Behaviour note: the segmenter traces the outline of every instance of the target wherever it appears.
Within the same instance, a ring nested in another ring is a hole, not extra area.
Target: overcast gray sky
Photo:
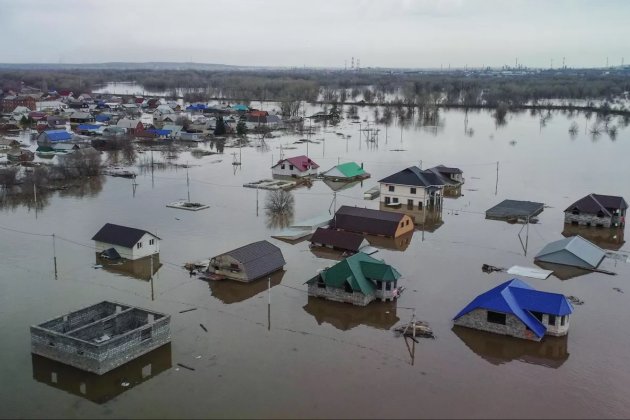
[[[516,57],[523,65],[539,67],[559,66],[564,55],[568,66],[605,66],[607,56],[611,65],[619,65],[623,56],[630,63],[630,1],[580,0],[161,0],[0,0],[0,62],[13,63],[35,62],[74,63],[121,61],[187,61],[241,65],[343,67],[353,56],[360,59],[361,67],[446,67],[514,65]]]

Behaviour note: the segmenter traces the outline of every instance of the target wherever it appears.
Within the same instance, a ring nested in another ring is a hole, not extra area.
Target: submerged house
[[[441,177],[429,170],[422,170],[415,166],[411,166],[401,171],[379,180],[380,188],[380,201],[386,205],[397,206],[402,204],[406,204],[408,209],[412,210],[415,208],[421,209],[426,206],[442,206],[444,183]]]
[[[342,206],[336,212],[331,224],[331,228],[356,233],[395,238],[414,230],[414,223],[410,216],[403,214],[371,209],[347,206]]]
[[[208,275],[213,275],[218,278],[224,278],[244,282],[250,282],[268,275],[277,271],[282,270],[286,263],[280,249],[276,246],[265,240],[246,245],[211,258],[207,271]]]
[[[462,185],[465,181],[463,177],[463,172],[461,169],[453,167],[447,167],[443,165],[439,165],[428,169],[430,171],[434,173],[439,176],[446,186],[456,187]]]
[[[304,177],[317,175],[317,170],[320,166],[305,155],[298,156],[279,160],[278,163],[272,166],[272,174],[275,176]]]
[[[332,229],[318,227],[311,237],[310,241],[312,246],[317,246],[329,248],[337,250],[355,253],[360,251],[364,247],[369,246],[369,242],[360,234]]]
[[[538,291],[520,279],[514,278],[478,296],[456,315],[453,320],[455,325],[536,341],[540,341],[545,335],[562,336],[568,334],[569,324],[569,317],[573,310],[572,306],[566,297],[560,294]]]
[[[334,301],[350,303],[360,306],[364,306],[376,299],[384,301],[393,300],[399,296],[400,290],[397,286],[397,282],[401,275],[395,268],[364,253],[360,252],[328,268],[324,269],[314,277],[307,281],[309,296],[320,297]]]
[[[95,243],[96,252],[100,254],[113,248],[121,257],[130,260],[135,260],[153,255],[159,253],[159,244],[160,238],[153,234],[144,230],[110,223],[106,223],[92,238]]]
[[[170,315],[164,314],[114,302],[104,301],[97,304],[87,307],[30,327],[32,353],[100,375],[170,342]]]
[[[589,270],[596,269],[600,264],[606,255],[605,251],[599,247],[578,235],[549,243],[534,257],[534,261],[576,267]]]
[[[122,118],[117,122],[116,126],[126,130],[127,134],[138,134],[144,130],[144,126],[140,119],[134,119]]]
[[[40,133],[37,137],[37,141],[38,145],[49,145],[53,143],[58,142],[70,141],[74,138],[72,134],[64,130],[47,130]]]
[[[577,225],[603,227],[607,228],[625,226],[625,216],[628,205],[622,197],[596,194],[589,194],[569,206],[565,211],[565,223]]]
[[[360,179],[365,179],[370,177],[370,174],[364,171],[363,165],[359,166],[356,162],[348,162],[346,163],[340,164],[324,172],[322,175],[325,179],[330,179],[334,181],[338,181],[347,182]]]

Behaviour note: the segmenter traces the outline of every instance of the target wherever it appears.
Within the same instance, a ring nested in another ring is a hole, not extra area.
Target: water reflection
[[[263,292],[267,291],[269,284],[268,278],[271,277],[271,288],[280,284],[286,272],[282,270],[274,272],[272,275],[248,283],[244,283],[235,281],[209,281],[209,287],[213,296],[225,304],[231,304],[241,302],[251,298]]]
[[[363,308],[345,303],[336,302],[309,296],[307,304],[303,308],[306,312],[314,317],[319,325],[327,323],[342,331],[346,331],[354,328],[360,325],[365,325],[377,329],[388,330],[394,326],[400,319],[396,314],[397,310],[396,302],[373,302]]]
[[[411,231],[406,233],[395,238],[391,238],[380,236],[368,235],[364,235],[370,245],[378,248],[391,250],[396,251],[405,251],[409,246],[413,237],[414,231]]]
[[[99,253],[95,253],[96,263],[102,265],[103,269],[109,272],[145,281],[149,281],[153,275],[157,273],[162,266],[159,254],[135,260],[122,260],[114,261],[101,257]]]
[[[362,182],[363,181],[359,180],[348,182],[343,182],[333,181],[328,179],[324,179],[323,182],[333,191],[339,191],[349,189],[359,184],[362,186]]]
[[[462,340],[468,348],[485,360],[494,365],[501,365],[515,360],[556,369],[560,367],[569,357],[567,336],[560,337],[546,336],[539,342],[530,341],[491,333],[460,326],[453,326],[452,330],[455,335]]]
[[[563,237],[569,237],[578,235],[594,243],[602,248],[612,250],[618,250],[625,244],[624,235],[624,228],[603,228],[579,226],[569,224],[565,224],[562,233]]]
[[[86,399],[98,404],[102,404],[169,369],[172,367],[171,344],[169,343],[102,375],[84,371],[76,368],[32,353],[32,360],[33,378],[37,381]]]
[[[541,268],[545,270],[549,270],[553,271],[553,276],[561,280],[567,280],[584,275],[592,273],[590,271],[576,267],[564,265],[550,263],[538,261],[534,260],[534,264]]]

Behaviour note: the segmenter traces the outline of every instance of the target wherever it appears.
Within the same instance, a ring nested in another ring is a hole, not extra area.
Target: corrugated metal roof
[[[48,131],[44,131],[44,132],[46,136],[51,142],[71,140],[72,138],[72,134],[64,130],[46,130]]]
[[[576,209],[582,212],[593,214],[595,214],[601,211],[607,216],[612,216],[609,210],[618,209],[625,209],[629,208],[623,197],[595,194],[589,194],[569,206],[565,211],[566,212]]]
[[[310,240],[311,243],[332,246],[338,249],[346,250],[356,252],[360,249],[361,245],[365,239],[362,235],[350,232],[340,231],[332,229],[318,228],[313,234]]]
[[[142,237],[145,233],[151,235],[158,239],[161,239],[147,231],[140,229],[109,223],[106,223],[92,238],[92,240],[109,244],[117,245],[129,248],[133,247]]]
[[[534,257],[535,260],[552,263],[574,266],[582,268],[594,269],[599,265],[605,256],[605,251],[597,246],[578,235],[549,243]]]
[[[364,175],[367,173],[355,162],[348,162],[335,166],[337,167],[330,169],[332,170],[336,168],[344,177],[350,178]],[[326,173],[323,174],[326,175]]]
[[[332,222],[331,227],[354,232],[393,237],[398,229],[399,224],[405,215],[400,213],[382,211],[364,208],[346,206],[342,206],[336,212]]]
[[[523,201],[507,199],[486,211],[486,217],[489,218],[501,219],[513,217],[533,217],[542,212],[544,208],[544,203],[533,202],[529,201]]]
[[[316,169],[320,166],[306,156],[301,155],[293,157],[279,161],[276,165],[272,166],[275,167],[281,164],[286,161],[288,162],[302,172],[312,168],[312,169]]]
[[[276,246],[265,240],[246,245],[221,255],[228,255],[235,259],[243,264],[248,280],[251,281],[278,270],[282,269],[286,263],[280,249]]]
[[[530,313],[538,312],[560,316],[571,314],[573,309],[564,295],[534,290],[530,285],[519,279],[514,278],[478,296],[455,316],[454,320],[476,309],[482,309],[514,315],[519,319],[540,338],[545,334],[547,328]]]
[[[412,166],[380,180],[379,183],[387,183],[401,185],[418,186],[422,187],[435,186],[442,186],[445,184],[438,175],[429,170],[424,171],[415,166]]]

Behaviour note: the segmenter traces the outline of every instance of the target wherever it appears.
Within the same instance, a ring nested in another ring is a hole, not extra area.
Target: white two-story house
[[[422,170],[415,166],[413,166],[379,180],[380,188],[380,201],[386,206],[396,207],[404,204],[410,210],[418,209],[420,210],[427,206],[435,208],[442,206],[443,197],[444,183],[439,176],[429,170]]]

